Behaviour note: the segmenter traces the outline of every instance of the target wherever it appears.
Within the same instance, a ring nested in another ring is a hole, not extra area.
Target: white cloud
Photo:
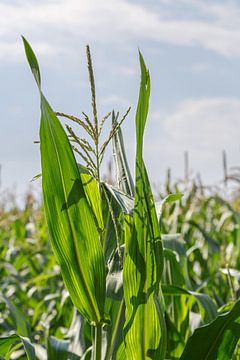
[[[230,164],[235,165],[239,163],[240,153],[239,133],[240,129],[240,98],[213,98],[191,99],[181,102],[174,111],[164,115],[164,116],[157,112],[152,114],[154,121],[153,130],[150,129],[148,139],[152,134],[151,141],[146,142],[146,154],[149,159],[154,154],[158,154],[152,161],[152,171],[156,178],[153,162],[156,168],[156,158],[163,168],[171,167],[179,174],[183,173],[183,155],[185,151],[189,151],[191,168],[196,172],[200,171],[208,181],[214,181],[219,180],[222,175],[222,168],[221,155],[223,150],[226,150]]]
[[[0,33],[0,48],[2,52],[1,57],[8,56],[10,51],[14,54],[19,51],[17,41],[20,33],[25,34],[34,40],[36,51],[41,46],[45,48],[44,54],[54,54],[57,50],[60,43],[74,51],[76,41],[92,41],[102,43],[120,43],[125,44],[132,40],[140,41],[144,39],[176,45],[199,46],[203,48],[212,50],[222,55],[240,57],[240,6],[233,2],[224,1],[220,4],[190,0],[169,1],[166,8],[166,1],[160,1],[157,7],[144,6],[139,3],[134,3],[124,0],[107,0],[103,1],[91,0],[56,0],[39,2],[26,0],[20,2],[10,3],[0,3],[1,22]],[[185,16],[183,11],[176,10],[176,4],[184,6],[191,11],[191,16]]]
[[[133,77],[137,75],[138,73],[137,69],[133,67],[127,66],[120,66],[118,70],[119,72],[120,73],[124,75],[129,77]]]
[[[211,64],[209,63],[201,62],[197,62],[192,64],[191,68],[190,68],[193,73],[200,74],[211,71],[213,68]]]
[[[17,62],[23,59],[23,47],[19,42],[15,41],[14,41],[10,43],[1,43],[0,41],[0,61],[4,61],[8,62],[11,61],[15,61]],[[48,44],[46,42],[36,41],[34,44],[37,50],[38,50],[38,54],[42,56],[49,57],[60,53],[61,52],[57,49],[52,47]]]
[[[191,100],[187,100],[178,105],[176,111],[164,119],[164,127],[169,136],[174,144],[178,144],[182,147],[189,147],[199,150],[199,156],[204,158],[210,156],[213,151],[220,151],[225,147],[231,148],[237,145],[239,137],[238,129],[240,129],[240,99],[224,98],[202,98],[204,99]]]
[[[105,105],[111,105],[116,106],[116,103],[119,106],[129,106],[129,101],[121,96],[113,94],[111,95],[102,97],[100,100],[101,103]]]

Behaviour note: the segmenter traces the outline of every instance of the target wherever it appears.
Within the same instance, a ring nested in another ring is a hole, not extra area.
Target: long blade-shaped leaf
[[[121,209],[124,213],[131,213],[133,212],[134,204],[134,198],[130,196],[116,188],[106,183],[103,185],[105,185],[108,191],[111,195],[116,201],[119,205]]]
[[[136,176],[135,193],[134,213],[133,220],[126,214],[126,224],[125,228],[126,244],[126,253],[124,267],[124,294],[126,305],[126,319],[124,331],[125,335],[126,358],[131,359],[164,359],[165,346],[162,342],[163,338],[162,329],[162,322],[163,316],[158,296],[159,292],[159,284],[162,272],[163,262],[162,245],[156,212],[150,185],[144,163],[143,158],[143,136],[148,110],[150,90],[150,78],[143,59],[140,53],[141,75],[141,82],[139,98],[136,116],[137,149],[136,156],[136,167],[135,172]]]
[[[61,340],[51,335],[48,339],[47,349],[48,359],[53,360],[60,360],[58,359],[65,360],[80,360],[80,356],[76,355],[70,351],[69,352],[70,344],[68,340]]]
[[[113,137],[112,141],[113,145],[113,153],[115,161],[116,167],[116,173],[118,188],[126,194],[132,196],[134,195],[134,186],[131,174],[129,168],[125,151],[124,143],[121,128],[120,126],[118,130],[116,133]],[[114,112],[113,115],[113,126],[116,122],[116,118]]]
[[[69,341],[65,340],[60,340],[53,336],[50,336],[48,339],[48,349],[47,347],[48,353],[48,358],[52,360],[59,360],[57,359],[67,360],[69,357],[68,349],[69,347]]]
[[[16,344],[22,342],[24,349],[26,353],[27,357],[28,360],[34,360],[36,359],[35,354],[35,350],[29,338],[20,336],[16,334],[14,334],[7,337],[1,337],[0,340],[0,358],[2,355],[5,359],[8,358],[9,360],[9,357]]]
[[[26,315],[21,312],[10,300],[5,297],[4,296],[4,300],[7,306],[8,307],[15,326],[15,329],[18,335],[29,338],[31,338],[31,333],[30,326],[26,318]]]
[[[91,206],[88,202],[78,167],[71,146],[62,126],[42,93],[40,86],[40,73],[36,58],[29,44],[24,38],[24,45],[29,64],[39,87],[41,102],[41,118],[40,133],[42,176],[42,184],[46,218],[50,234],[53,250],[60,266],[63,278],[72,300],[77,309],[90,321],[97,323],[102,323],[104,316],[105,284],[105,270],[104,259],[98,231]]]
[[[164,296],[176,296],[187,295],[193,297],[198,303],[202,317],[202,318],[205,322],[209,322],[214,320],[216,318],[217,314],[217,308],[213,301],[212,300],[207,294],[199,293],[192,291],[176,286],[172,285],[162,284],[162,289]]]
[[[92,210],[92,212],[95,218],[95,221],[96,225],[100,232],[103,231],[104,226],[101,205],[101,201],[98,183],[96,179],[91,175],[87,168],[86,168],[80,164],[78,164],[78,168],[80,173],[81,179],[86,197],[89,204]]]
[[[231,311],[219,316],[211,323],[195,330],[193,334],[189,339],[180,360],[187,360],[191,359],[198,360],[210,360],[214,359],[223,360],[231,360],[236,346],[240,337],[240,300],[234,306]]]

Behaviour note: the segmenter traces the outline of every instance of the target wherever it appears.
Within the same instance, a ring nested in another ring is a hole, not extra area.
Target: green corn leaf
[[[109,263],[108,264],[108,273],[106,279],[106,293],[107,297],[121,301],[123,297],[123,288],[122,269],[118,251],[116,251],[113,257]],[[124,250],[124,246],[123,244],[120,248],[121,253],[123,259]]]
[[[104,219],[104,236],[103,234],[104,239],[103,244],[105,255],[106,262],[110,262],[116,250],[117,250],[120,255],[120,247],[123,243],[123,239],[122,222],[123,222],[122,215],[122,206],[124,202],[119,203],[119,197],[116,197],[109,187],[105,183],[101,183],[101,188],[103,196],[102,197],[102,211]],[[121,256],[120,263],[124,262]]]
[[[220,246],[218,242],[214,239],[198,224],[194,221],[193,220],[189,220],[188,223],[198,229],[202,234],[204,238],[208,243],[212,251],[216,252],[220,250]]]
[[[150,78],[141,54],[139,54],[140,58],[141,72],[141,81],[139,98],[136,116],[136,125],[137,145],[135,174],[136,178],[135,187],[134,215],[132,219],[130,215],[125,215],[125,256],[123,276],[124,292],[126,307],[126,318],[124,330],[126,353],[126,359],[164,359],[165,349],[165,344],[163,343],[162,324],[163,315],[161,305],[159,302],[159,285],[163,268],[163,254],[162,245],[156,212],[151,189],[148,178],[143,159],[143,138],[145,125],[148,111],[150,90]]]
[[[113,137],[112,141],[113,145],[113,153],[115,161],[116,168],[116,172],[118,188],[124,193],[130,196],[134,196],[134,186],[131,174],[129,168],[125,151],[124,143],[121,128],[120,126],[118,130],[116,133]],[[116,118],[114,112],[113,114],[113,124],[114,126],[116,122]]]
[[[238,301],[229,312],[218,316],[213,322],[197,329],[195,331],[188,341],[180,360],[187,360],[191,359],[198,360],[210,360],[214,359],[221,360],[231,360],[235,349],[239,340],[240,336],[240,301]]]
[[[165,318],[167,330],[167,350],[166,359],[177,360],[179,360],[179,358],[183,351],[185,344],[185,340],[183,335],[177,329],[175,324],[170,318],[168,314],[169,313],[165,313]]]
[[[90,321],[96,324],[103,322],[104,316],[105,288],[105,268],[103,252],[100,240],[100,235],[96,224],[92,206],[88,201],[89,193],[84,191],[84,186],[71,146],[62,126],[39,87],[41,103],[40,145],[42,170],[42,183],[45,212],[53,250],[61,269],[63,278],[72,300],[77,309]],[[36,58],[29,44],[23,39],[26,53],[30,66],[38,85],[40,85],[40,73]]]
[[[160,226],[161,226],[161,221],[163,209],[165,205],[166,204],[167,204],[178,201],[179,200],[183,197],[183,194],[179,192],[175,193],[171,193],[166,196],[162,201],[156,203],[155,205],[157,209],[158,218]]]
[[[163,204],[168,203],[174,202],[181,199],[183,196],[183,194],[179,192],[175,193],[172,193],[166,196],[162,201]]]
[[[40,91],[41,85],[41,78],[39,66],[37,59],[31,47],[25,38],[22,35],[23,45],[24,43],[25,52],[28,62],[31,68],[32,73],[36,81],[37,85]]]
[[[21,312],[10,300],[5,297],[3,297],[4,300],[8,308],[9,308],[10,314],[13,320],[14,324],[15,330],[19,335],[24,337],[31,338],[31,334],[30,325],[27,320],[26,317],[26,315]]]
[[[9,359],[11,354],[14,349],[15,345],[22,342],[23,345],[26,353],[27,357],[28,360],[34,360],[36,359],[35,355],[35,351],[34,347],[30,341],[29,338],[20,336],[15,334],[7,337],[0,337],[0,356],[4,357],[4,359]]]
[[[91,360],[92,358],[93,348],[91,345],[84,353],[82,357],[81,356],[81,360]]]
[[[134,198],[118,189],[106,183],[104,183],[104,187],[105,186],[107,190],[116,201],[123,212],[127,214],[131,214],[133,212],[134,204]]]
[[[116,356],[116,360],[126,360],[126,353],[124,343],[123,341],[118,348],[117,351]]]
[[[193,297],[198,303],[202,317],[202,318],[206,323],[209,322],[213,321],[217,316],[217,308],[213,301],[212,300],[207,294],[199,293],[182,288],[178,286],[163,284],[160,286],[162,287],[163,295],[166,296],[178,296],[185,295]]]
[[[65,334],[65,338],[69,340],[70,343],[69,350],[72,353],[76,354],[81,357],[83,355],[87,348],[85,336],[85,328],[88,324],[81,314],[75,309],[74,310],[73,316],[72,320],[71,325],[66,335]]]
[[[124,300],[118,301],[108,298],[107,303],[109,308],[109,312],[111,319],[111,323],[106,328],[106,333],[104,337],[106,340],[106,352],[104,356],[104,360],[118,359],[117,353],[119,352],[119,348],[122,346],[123,340],[122,328],[123,328],[125,317],[125,307]],[[124,345],[123,348],[124,351]]]
[[[201,314],[200,321],[207,323],[215,319],[217,315],[217,307],[208,295],[192,291],[191,282],[188,275],[187,257],[186,256],[185,243],[180,234],[169,234],[167,235],[162,235],[164,246],[165,263],[164,272],[162,279],[162,290],[164,295],[166,310],[169,318],[168,325],[168,339],[171,338],[170,343],[168,340],[168,349],[167,351],[170,358],[179,358],[183,351],[185,343],[186,343],[189,335],[189,326],[192,322],[191,311],[196,302]],[[182,340],[180,343],[178,337],[175,336],[177,331]]]
[[[104,228],[102,212],[101,205],[101,201],[98,183],[96,179],[89,173],[88,169],[80,164],[78,164],[78,167],[85,194],[86,194],[87,200],[91,208],[95,218],[96,225],[100,231],[101,232]]]
[[[50,336],[48,339],[48,345],[47,350],[48,358],[52,360],[57,360],[59,359],[66,360],[68,359],[68,355],[69,341],[65,340],[60,340],[53,336]]]
[[[164,292],[165,307],[169,317],[173,324],[175,329],[181,334],[181,338],[186,342],[189,334],[189,317],[192,304],[192,299],[188,296],[183,293],[178,296],[173,296]],[[164,259],[165,263],[164,270],[162,278],[162,282],[166,284],[173,285],[177,285],[180,287],[185,287],[185,280],[183,274],[183,267],[180,265],[178,253],[170,249],[164,248]],[[168,353],[173,357],[180,356],[183,351],[182,342],[174,345],[177,345],[168,349]],[[172,325],[168,331],[168,336],[175,338],[171,332],[173,330]],[[161,288],[165,291],[164,287]],[[164,243],[165,246],[166,239]]]
[[[48,345],[47,349],[48,359],[51,360],[60,360],[58,359],[65,360],[80,360],[80,356],[77,355],[69,351],[70,344],[68,340],[61,340],[51,335],[48,339]]]
[[[177,234],[171,233],[173,234],[162,234],[162,239],[165,250],[166,249],[172,250],[177,256],[178,264],[176,269],[172,263],[173,269],[172,268],[173,273],[171,275],[172,281],[175,277],[177,281],[173,284],[176,285],[182,286],[182,282],[178,280],[180,276],[184,278],[184,285],[192,291],[192,287],[188,272],[188,263],[186,251],[185,246],[185,242],[182,238],[181,234],[175,233]],[[165,257],[165,261],[167,260]]]

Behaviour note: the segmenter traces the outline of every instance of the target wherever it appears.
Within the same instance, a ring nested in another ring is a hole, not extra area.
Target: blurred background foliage
[[[160,192],[155,188],[156,201],[162,200],[170,193],[183,192],[184,196],[179,201],[166,203],[161,208],[160,221],[163,235],[165,262],[163,278],[163,292],[167,311],[166,320],[168,328],[172,328],[171,334],[181,334],[182,339],[168,338],[169,353],[174,359],[174,348],[177,353],[181,352],[188,337],[195,328],[201,325],[203,318],[207,323],[215,318],[215,311],[208,299],[197,297],[202,293],[208,295],[218,309],[224,309],[239,298],[240,264],[240,198],[237,186],[231,197],[226,198],[226,188],[230,179],[219,189],[212,189],[199,185],[199,181],[191,178],[175,182],[171,181],[171,176],[169,171],[165,183]],[[69,346],[75,354],[82,355],[91,347],[91,326],[83,320],[74,308],[62,280],[59,267],[52,252],[49,240],[41,201],[35,199],[33,193],[29,192],[25,197],[24,206],[18,207],[10,193],[0,204],[0,335],[18,334],[30,338],[35,345],[36,354],[39,359],[46,359],[51,349],[51,343],[62,339],[61,346]],[[194,302],[191,296],[182,293],[178,296],[172,296],[166,284],[170,284],[198,295]],[[19,343],[12,356],[17,359],[24,359],[26,355]],[[104,178],[112,178],[112,174],[108,173]]]

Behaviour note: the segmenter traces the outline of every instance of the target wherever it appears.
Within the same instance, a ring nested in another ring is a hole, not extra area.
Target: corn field
[[[94,75],[90,50],[88,45],[86,51],[91,92],[92,116],[82,113],[82,118],[53,110],[43,93],[38,62],[34,53],[27,40],[23,38],[26,57],[39,91],[41,112],[40,132],[41,173],[43,205],[36,203],[30,194],[26,200],[24,209],[0,207],[0,359],[56,360],[78,359],[111,360],[141,360],[145,359],[164,360],[223,360],[240,359],[239,339],[240,335],[240,216],[238,203],[226,200],[220,193],[207,193],[192,180],[182,193],[180,185],[167,178],[165,186],[158,196],[154,196],[143,157],[143,141],[148,112],[150,92],[150,76],[141,53],[139,55],[141,78],[138,103],[135,117],[136,135],[135,178],[130,174],[121,126],[128,118],[130,108],[123,114],[110,112],[100,119],[97,110]],[[103,181],[101,167],[107,147],[112,147],[117,178],[112,182]],[[109,127],[108,136],[102,140],[102,129]],[[67,126],[62,125],[62,119],[67,120]]]

